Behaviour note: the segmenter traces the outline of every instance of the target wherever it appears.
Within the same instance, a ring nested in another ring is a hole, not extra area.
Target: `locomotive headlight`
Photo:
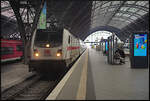
[[[56,54],[58,57],[62,55],[59,53]]]
[[[48,44],[46,44],[46,47],[49,48],[51,46]]]
[[[39,55],[38,50],[36,49],[34,49],[34,56],[38,57]]]
[[[38,57],[39,55],[39,53],[35,53],[35,56]]]
[[[56,55],[57,57],[61,56],[62,52],[62,49],[58,49],[60,50],[57,50],[57,54]]]

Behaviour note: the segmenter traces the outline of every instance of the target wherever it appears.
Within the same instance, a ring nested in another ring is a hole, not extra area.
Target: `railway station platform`
[[[126,58],[126,63],[122,65],[111,65],[107,63],[107,57],[103,55],[101,51],[97,51],[94,49],[88,48],[82,55],[68,72],[54,89],[51,93],[47,98],[46,100],[97,100],[148,100],[149,98],[149,68],[147,69],[131,69],[130,67],[130,63],[129,58]]]

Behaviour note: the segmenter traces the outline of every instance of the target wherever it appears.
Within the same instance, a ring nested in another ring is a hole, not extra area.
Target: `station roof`
[[[93,2],[92,10],[91,25],[91,29],[98,27],[100,27],[104,26],[104,29],[107,28],[110,30],[115,30],[115,29],[119,31],[120,29],[120,33],[118,33],[119,38],[124,39],[135,31],[145,31],[149,29],[147,21],[149,20],[145,17],[148,17],[149,15],[149,1],[97,1]],[[126,29],[129,31],[125,33],[124,29],[128,26],[133,28],[129,29],[131,28]],[[141,26],[139,27],[144,27],[141,29],[137,29],[139,25]],[[146,25],[143,25],[139,22],[146,23]]]
[[[93,32],[99,30],[105,30],[113,32],[115,32],[120,39],[124,41],[126,39],[135,31],[145,31],[149,32],[149,1],[105,1],[79,0],[47,0],[47,21],[49,21],[53,18],[57,19],[57,21],[63,23],[64,27],[68,29],[72,33],[76,36],[83,40],[89,35]],[[10,5],[9,6],[9,1],[4,0],[6,1],[1,1],[1,16],[3,15],[4,16],[8,18],[8,20],[4,22],[10,24],[8,23],[12,22],[16,25],[16,19]],[[30,3],[34,4],[36,4],[32,2],[37,2],[37,0],[19,0],[22,1],[30,1]],[[20,12],[26,12],[26,10],[24,9],[20,9]],[[24,19],[25,15],[22,15],[23,17]],[[33,9],[32,7],[33,11],[34,13],[34,7]]]

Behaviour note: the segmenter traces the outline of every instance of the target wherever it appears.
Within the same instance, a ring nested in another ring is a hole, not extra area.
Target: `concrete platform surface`
[[[149,68],[147,69],[131,69],[130,67],[130,63],[128,58],[126,58],[126,64],[120,65],[111,65],[107,63],[107,57],[102,55],[103,54],[99,51],[94,50],[96,49],[89,49],[89,59],[87,77],[87,87],[86,100],[148,100],[149,98]]]
[[[54,89],[51,93],[46,99],[47,100],[84,100],[86,96],[86,81],[87,65],[88,61],[87,60],[88,54],[88,50],[86,50],[80,57],[76,62],[66,74]]]

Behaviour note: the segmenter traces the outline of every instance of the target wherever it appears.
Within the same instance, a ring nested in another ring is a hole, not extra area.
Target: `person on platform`
[[[119,65],[120,64],[124,63],[123,64],[126,62],[125,61],[125,54],[123,50],[123,47],[119,46],[118,46],[117,50],[115,52],[115,59],[119,59],[120,61]]]

